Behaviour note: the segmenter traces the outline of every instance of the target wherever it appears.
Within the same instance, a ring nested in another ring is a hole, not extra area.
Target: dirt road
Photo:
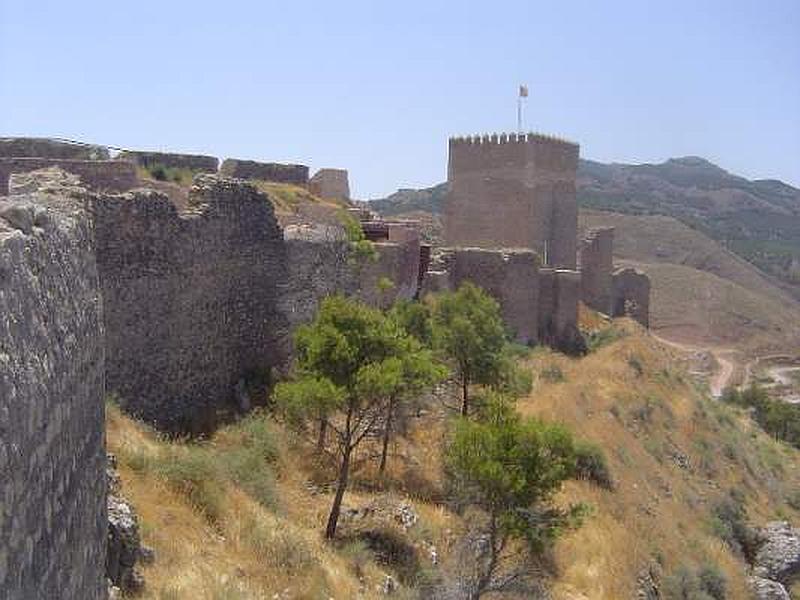
[[[710,375],[709,384],[710,391],[713,397],[717,398],[721,397],[724,391],[732,382],[738,364],[735,358],[736,350],[724,348],[696,346],[678,342],[658,336],[654,336],[660,341],[670,346],[687,352],[696,353],[708,353],[712,355],[716,363],[716,370]]]

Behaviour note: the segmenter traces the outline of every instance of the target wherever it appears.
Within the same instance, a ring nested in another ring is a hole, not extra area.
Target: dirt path
[[[714,357],[717,367],[714,372],[710,375],[709,384],[710,391],[713,397],[717,398],[721,397],[724,391],[731,383],[738,364],[735,358],[736,351],[732,349],[706,346],[697,346],[678,342],[661,337],[656,335],[655,337],[660,341],[670,346],[687,352],[696,353],[709,353]]]
[[[718,351],[711,348],[709,351],[713,354],[719,366],[718,370],[715,372],[710,381],[710,388],[712,395],[716,398],[721,397],[724,391],[730,384],[734,371],[735,363],[729,358],[723,355],[723,353],[729,353],[733,351]]]

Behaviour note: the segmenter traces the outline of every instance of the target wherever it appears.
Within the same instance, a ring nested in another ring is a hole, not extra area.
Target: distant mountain
[[[445,182],[429,188],[417,189],[401,189],[383,199],[376,199],[369,202],[370,207],[381,214],[389,216],[421,211],[440,215],[447,186]]]
[[[628,165],[581,161],[578,176],[578,199],[582,207],[639,215],[655,214],[671,216],[704,233],[782,282],[795,296],[800,297],[800,190],[776,180],[750,180],[732,174],[701,158],[683,157],[656,164]]]
[[[775,278],[788,291],[800,299],[800,190],[777,180],[751,180],[732,174],[700,157],[683,157],[668,160],[660,164],[607,164],[586,160],[580,160],[578,175],[578,200],[581,207],[635,215],[664,215],[672,217],[718,241],[725,247]],[[416,211],[440,213],[447,184],[440,184],[431,188],[416,190],[401,190],[384,199],[373,201],[372,205],[377,211],[389,216]]]

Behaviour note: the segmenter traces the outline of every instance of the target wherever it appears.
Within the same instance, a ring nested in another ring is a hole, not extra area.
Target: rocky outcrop
[[[116,471],[116,461],[114,456],[109,454],[107,464],[108,494],[107,499],[108,521],[108,534],[106,564],[106,574],[111,586],[128,595],[138,593],[144,586],[144,579],[136,566],[142,557],[152,557],[152,551],[143,547],[140,540],[138,518],[130,503],[122,496],[120,479]]]
[[[787,585],[800,578],[800,529],[792,527],[787,521],[770,522],[758,532],[765,541],[758,550],[754,562],[754,575],[758,578],[768,579]]]
[[[756,600],[791,600],[791,597],[784,586],[776,581],[756,576],[752,576],[749,580],[755,599]]]

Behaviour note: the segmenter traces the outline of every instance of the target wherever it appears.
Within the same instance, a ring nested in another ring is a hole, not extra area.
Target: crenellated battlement
[[[480,134],[461,136],[453,136],[449,138],[449,142],[450,146],[468,145],[472,146],[479,145],[516,144],[550,144],[554,143],[578,149],[579,145],[576,143],[557,136],[546,134],[532,132],[522,133],[502,133]]]
[[[579,145],[557,137],[534,133],[493,133],[449,138],[449,168],[450,176],[469,173],[485,176],[502,169],[504,179],[512,178],[517,180],[530,182],[544,172],[563,174],[572,179],[578,165]],[[510,168],[517,173],[509,173]]]

